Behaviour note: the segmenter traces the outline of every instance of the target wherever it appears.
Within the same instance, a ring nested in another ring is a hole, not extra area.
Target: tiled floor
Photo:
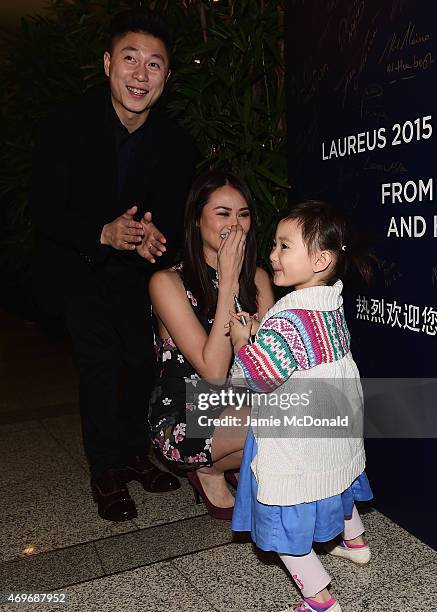
[[[278,612],[300,598],[275,555],[259,551],[245,538],[233,539],[228,522],[210,519],[203,505],[195,506],[186,480],[179,491],[158,495],[148,494],[138,485],[129,486],[138,508],[138,519],[119,525],[105,522],[98,517],[90,496],[86,464],[81,445],[76,399],[77,378],[67,343],[46,340],[35,326],[0,313],[2,392],[0,403],[0,446],[2,460],[0,474],[0,592],[61,592],[66,594],[67,605],[36,604],[25,607],[15,604],[0,605],[0,610],[71,610],[75,612],[135,611],[148,612]],[[335,558],[324,556],[324,562],[333,579],[333,591],[339,596],[344,612],[380,611],[413,612],[433,609],[437,582],[437,553],[376,511],[368,508],[363,515],[373,554],[369,567],[359,568]]]

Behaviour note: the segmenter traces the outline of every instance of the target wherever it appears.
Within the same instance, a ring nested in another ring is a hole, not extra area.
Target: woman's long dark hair
[[[185,236],[185,242],[183,258],[183,274],[185,282],[195,296],[201,310],[208,316],[214,316],[217,298],[213,288],[204,255],[199,223],[203,208],[207,203],[213,192],[227,184],[237,190],[244,199],[249,209],[251,217],[251,225],[246,238],[245,252],[243,264],[239,279],[239,300],[244,309],[251,314],[257,312],[257,291],[255,283],[256,263],[257,257],[255,229],[256,225],[254,200],[246,184],[239,178],[230,172],[214,170],[199,176],[195,181],[189,193],[186,209],[184,226]]]

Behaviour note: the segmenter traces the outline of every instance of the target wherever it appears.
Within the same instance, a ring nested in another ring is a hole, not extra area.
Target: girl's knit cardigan
[[[237,354],[232,372],[232,380],[238,387],[243,383],[255,391],[270,394],[268,402],[261,402],[264,406],[252,411],[254,435],[257,441],[257,454],[250,465],[258,483],[257,500],[267,505],[291,505],[323,499],[343,492],[364,471],[365,455],[361,431],[363,401],[359,373],[350,351],[350,338],[344,317],[341,280],[333,285],[312,287],[291,292],[278,301],[266,314],[262,321],[254,343],[243,346]],[[349,416],[349,426],[354,421],[354,438],[349,433],[350,429],[345,429],[343,434],[337,429],[334,438],[329,427],[320,429],[317,437],[309,437],[304,428],[289,428],[282,426],[276,429],[256,426],[260,418],[275,414],[278,418],[295,414],[319,417],[335,412],[337,403],[341,414]],[[291,407],[287,410],[270,408],[278,403],[272,396],[289,397],[294,393],[303,391],[305,386],[315,400],[307,407]]]

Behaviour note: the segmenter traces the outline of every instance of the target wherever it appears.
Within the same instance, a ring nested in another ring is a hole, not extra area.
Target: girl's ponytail
[[[369,287],[371,283],[374,275],[373,271],[374,267],[374,257],[371,255],[368,242],[365,238],[354,233],[348,222],[345,225],[345,229],[343,238],[344,242],[341,246],[338,253],[335,269],[335,273],[339,278],[344,279],[346,283],[356,284],[357,276],[360,281]]]

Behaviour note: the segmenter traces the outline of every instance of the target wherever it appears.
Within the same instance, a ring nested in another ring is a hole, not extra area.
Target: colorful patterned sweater
[[[253,428],[258,448],[257,455],[251,465],[258,482],[258,500],[264,504],[291,505],[325,498],[343,492],[364,469],[365,457],[362,438],[349,436],[350,429],[344,429],[344,437],[337,431],[333,438],[329,428],[321,429],[315,437],[309,437],[304,428],[283,426],[283,417],[302,416],[308,415],[317,418],[334,412],[338,407],[342,415],[347,414],[354,424],[361,423],[363,402],[359,373],[350,351],[350,335],[345,321],[341,298],[342,282],[338,281],[332,286],[313,287],[291,292],[278,301],[267,313],[262,321],[253,344],[243,346],[237,354],[232,372],[233,382],[240,387],[242,383],[259,393],[268,394],[268,399],[258,408],[252,407]],[[287,397],[306,390],[313,394],[311,401],[306,407],[291,405],[276,411],[271,407],[280,403],[274,397]],[[256,426],[260,418],[269,417],[281,417],[281,426],[275,429]]]
[[[258,333],[254,345],[244,345],[237,355],[236,360],[243,370],[246,381],[253,390],[266,392],[272,391],[289,378],[295,369],[305,370],[324,363],[328,363],[342,358],[349,351],[350,335],[345,321],[343,308],[341,307],[334,311],[320,311],[297,309],[283,310],[267,319]]]

